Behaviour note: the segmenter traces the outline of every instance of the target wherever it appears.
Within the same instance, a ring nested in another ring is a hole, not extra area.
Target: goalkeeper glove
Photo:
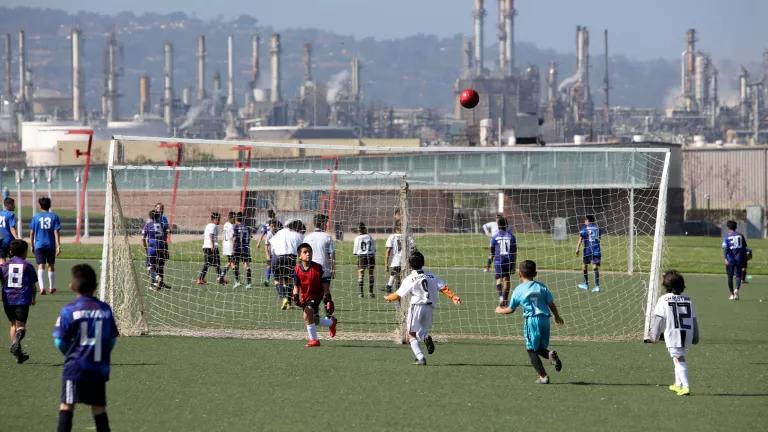
[[[300,297],[298,293],[294,293],[293,296],[293,301],[296,306],[301,306],[300,301]]]

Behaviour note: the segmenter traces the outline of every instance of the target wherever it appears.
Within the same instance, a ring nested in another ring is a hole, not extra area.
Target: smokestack
[[[205,83],[205,63],[206,59],[205,36],[201,34],[198,39],[197,48],[197,100],[200,101],[206,98]]]
[[[506,75],[508,76],[512,76],[515,70],[514,35],[514,17],[516,14],[514,7],[514,0],[506,0],[504,21],[505,31],[505,54],[507,66]]]
[[[712,65],[712,86],[710,115],[711,119],[710,125],[713,129],[717,126],[717,122],[719,106],[718,83],[718,77],[719,71]]]
[[[497,26],[499,57],[498,59],[500,75],[507,76],[506,40],[505,25],[505,16],[506,0],[498,0],[498,13]]]
[[[18,97],[21,102],[23,102],[27,100],[25,92],[26,86],[26,62],[25,39],[25,34],[22,29],[18,34],[18,50],[19,62],[18,66],[19,78],[19,88]]]
[[[25,72],[25,85],[24,92],[25,98],[27,102],[32,102],[33,97],[33,86],[32,69],[27,68]],[[27,118],[31,118],[31,112],[27,112]]]
[[[763,68],[763,78],[762,83],[763,81],[764,100],[764,104],[768,104],[768,49],[766,49],[763,54],[763,62],[762,66]]]
[[[82,85],[83,81],[80,52],[82,47],[81,36],[81,31],[78,29],[72,29],[71,34],[72,73],[72,105],[73,121],[83,121],[84,117],[85,107],[83,103]]]
[[[361,88],[360,83],[360,63],[358,57],[353,57],[351,64],[351,91],[352,97],[355,102],[358,102],[360,99]]]
[[[105,116],[108,121],[117,121],[119,118],[119,108],[117,82],[117,41],[114,33],[111,33],[108,40],[107,50],[106,75],[106,81],[107,87],[105,92],[106,100],[106,111]]]
[[[474,20],[474,41],[475,45],[474,49],[475,57],[475,76],[482,76],[484,67],[483,48],[484,47],[483,22],[486,12],[484,8],[484,0],[475,0],[475,6],[473,14]]]
[[[744,66],[741,66],[741,72],[739,76],[739,115],[743,126],[746,127],[748,120],[748,82],[749,76],[748,72]]]
[[[694,82],[695,86],[695,97],[697,106],[702,110],[709,106],[709,94],[710,90],[709,85],[710,74],[709,69],[709,58],[701,52],[697,53],[695,63],[696,73]]]
[[[464,40],[463,47],[463,67],[464,77],[469,77],[472,75],[474,67],[473,64],[473,46],[471,40]]]
[[[169,136],[173,134],[173,115],[174,117],[173,108],[173,44],[167,41],[164,45],[164,80],[163,103],[163,116],[167,131]]]
[[[229,35],[227,39],[227,64],[228,68],[227,73],[227,106],[231,107],[235,106],[234,86],[233,77],[234,73],[233,46],[234,41],[232,35]]]
[[[557,97],[557,80],[558,82],[557,74],[558,76],[557,67],[557,63],[551,62],[548,70],[547,79],[547,100],[549,104],[554,105]]]
[[[312,51],[312,47],[310,43],[304,43],[304,54],[303,61],[305,70],[304,81],[308,82],[312,81],[311,58]]]
[[[684,56],[684,64],[683,81],[682,85],[684,102],[686,111],[694,111],[694,82],[696,70],[695,59],[695,41],[696,43],[695,29],[689,29],[686,34],[687,42],[687,47]]]
[[[252,89],[257,88],[259,77],[260,72],[260,68],[259,61],[260,63],[259,54],[260,36],[261,35],[257,34],[252,37],[252,60],[251,87]]]
[[[150,77],[145,73],[140,76],[139,81],[139,110],[138,112],[139,116],[143,116],[151,111],[150,90]]]
[[[281,102],[281,87],[280,54],[281,50],[280,43],[280,34],[273,34],[271,40],[271,52],[270,50],[271,58],[271,92],[270,101],[273,103]]]
[[[221,75],[220,73],[217,69],[214,73],[213,78],[213,97],[219,97],[219,96],[221,92],[222,85],[221,84]]]
[[[191,88],[189,87],[184,87],[182,90],[182,96],[181,101],[183,105],[187,106],[187,107],[191,105]]]
[[[5,74],[4,89],[3,95],[8,102],[13,100],[12,80],[11,73],[12,75],[11,44],[11,34],[5,34],[4,37],[5,64],[4,70]]]
[[[604,120],[606,131],[606,133],[610,134],[612,127],[611,127],[610,104],[609,60],[608,37],[608,30],[604,29],[604,66],[605,70],[604,79],[604,98],[605,96],[604,105]]]

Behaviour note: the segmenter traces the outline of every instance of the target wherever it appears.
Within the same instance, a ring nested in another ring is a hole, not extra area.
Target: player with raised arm
[[[0,213],[0,263],[5,262],[10,257],[9,250],[10,244],[13,240],[18,238],[17,225],[15,213],[15,202],[13,198],[7,197],[3,201],[4,209]]]
[[[166,229],[167,225],[164,225],[162,221],[162,215],[155,210],[149,211],[149,221],[144,226],[141,232],[142,238],[142,242],[147,258],[151,283],[151,288],[157,290],[170,287],[164,284],[164,269],[168,255],[168,233]]]
[[[583,282],[578,284],[578,288],[585,290],[589,289],[588,265],[592,264],[595,276],[595,285],[591,292],[599,292],[601,288],[600,283],[601,249],[600,239],[601,233],[599,228],[595,222],[595,215],[587,215],[584,220],[584,224],[579,233],[579,241],[576,248],[576,256],[579,256],[582,244],[584,245],[582,262]]]
[[[360,299],[364,297],[364,273],[368,270],[369,286],[369,298],[375,298],[374,290],[375,280],[375,264],[376,246],[375,241],[368,233],[366,225],[360,221],[358,228],[360,234],[355,238],[353,248],[353,253],[357,258],[357,266],[359,295]]]
[[[431,329],[433,320],[433,311],[438,305],[438,293],[442,293],[458,306],[462,303],[459,296],[455,295],[443,281],[433,274],[424,270],[425,259],[422,253],[415,250],[409,257],[409,264],[412,269],[411,274],[404,278],[398,290],[394,293],[389,294],[384,298],[389,302],[395,302],[406,296],[410,296],[410,305],[406,320],[410,346],[415,357],[415,365],[425,366],[427,362],[419,344],[420,340],[425,343],[429,355],[435,352],[434,342],[429,333]]]
[[[403,255],[403,238],[400,223],[396,222],[393,228],[393,233],[388,238],[385,244],[386,248],[385,262],[385,266],[389,269],[390,275],[385,291],[387,294],[392,293],[393,287],[401,285],[401,263]],[[413,240],[410,236],[407,240],[407,247],[409,252],[414,249]]]
[[[53,331],[54,344],[65,357],[62,378],[61,400],[57,431],[62,432],[71,432],[75,404],[80,403],[90,405],[97,432],[110,431],[106,407],[106,383],[109,379],[111,352],[115,345],[118,332],[111,307],[95,297],[97,282],[95,270],[86,264],[77,264],[72,269],[72,280],[69,288],[79,295],[76,299],[62,308]]]
[[[743,270],[746,266],[747,258],[747,245],[746,238],[740,233],[736,231],[737,225],[736,221],[729,220],[726,224],[728,231],[724,237],[721,246],[723,251],[727,277],[728,289],[730,293],[729,300],[739,300],[739,293],[743,278]],[[736,279],[735,288],[733,283],[734,276]]]
[[[523,309],[524,322],[523,333],[530,362],[539,376],[535,383],[542,384],[549,384],[549,377],[539,357],[550,360],[558,373],[562,368],[562,363],[556,351],[549,351],[550,327],[550,316],[554,315],[556,323],[560,325],[564,323],[554,302],[553,295],[546,285],[534,279],[537,274],[536,263],[530,260],[526,260],[520,263],[518,275],[520,283],[513,292],[508,306],[497,306],[495,313],[500,314],[511,314],[519,307]]]
[[[239,268],[241,262],[246,272],[246,282],[245,289],[252,289],[251,256],[250,244],[252,236],[251,229],[244,222],[244,214],[238,211],[235,216],[236,223],[233,228],[233,267],[235,279],[234,288],[240,287],[239,275]]]
[[[60,233],[61,225],[58,215],[50,210],[51,206],[51,199],[47,197],[43,197],[38,200],[41,211],[33,216],[30,223],[30,244],[32,245],[37,264],[37,274],[40,294],[45,295],[43,279],[44,270],[47,264],[49,286],[48,291],[51,295],[56,292],[55,283],[55,258],[61,254],[61,246]]]
[[[482,228],[485,235],[490,238],[497,233],[499,229],[498,226],[498,220],[504,216],[500,213],[496,213],[496,219],[483,225]],[[492,257],[489,257],[487,261],[486,266],[483,270],[484,272],[488,272],[490,268],[492,261]]]
[[[24,362],[30,358],[23,350],[21,342],[26,334],[26,325],[29,314],[30,305],[34,305],[36,301],[36,290],[34,285],[37,281],[37,275],[33,266],[26,261],[28,245],[23,239],[13,239],[9,248],[9,259],[0,265],[0,273],[2,277],[2,300],[4,311],[10,323],[10,328],[9,332],[12,343],[9,350],[14,356],[19,364]]]
[[[495,273],[496,290],[499,297],[499,305],[503,306],[507,304],[509,296],[511,283],[510,280],[511,275],[515,270],[517,251],[516,237],[508,230],[506,218],[500,217],[498,220],[498,231],[490,238],[490,252],[488,262],[493,261]]]
[[[663,275],[663,285],[667,292],[659,298],[655,307],[650,329],[649,337],[645,342],[655,342],[659,340],[662,334],[669,353],[673,360],[675,375],[675,382],[668,388],[680,396],[686,396],[690,394],[686,357],[688,349],[699,341],[699,330],[696,314],[691,299],[687,296],[681,295],[685,289],[685,282],[682,274],[675,270],[670,270]]]
[[[233,247],[234,225],[236,221],[236,212],[232,211],[229,211],[227,217],[227,222],[225,222],[222,228],[222,232],[223,236],[222,241],[222,252],[227,261],[226,265],[223,270],[224,277],[226,275],[227,271],[235,266],[233,251]],[[236,278],[235,288],[240,285]]]
[[[226,284],[220,264],[220,258],[218,244],[218,239],[220,218],[220,214],[216,212],[212,212],[210,216],[210,221],[205,227],[203,235],[203,242],[204,264],[195,282],[199,285],[207,284],[205,279],[209,266],[215,267],[217,274],[217,282],[220,284]]]
[[[324,214],[317,214],[313,216],[314,231],[304,237],[304,242],[308,244],[312,247],[312,261],[321,265],[323,269],[323,275],[322,280],[324,289],[330,289],[331,280],[335,277],[336,261],[334,240],[326,231],[328,220],[328,216]]]
[[[303,243],[298,246],[299,263],[295,265],[294,274],[293,300],[296,306],[302,309],[308,335],[308,341],[305,347],[316,347],[320,346],[316,328],[318,324],[329,328],[329,337],[335,337],[337,320],[333,315],[335,309],[330,292],[330,285],[323,282],[324,269],[321,265],[313,261],[313,250],[311,244]],[[320,305],[322,301],[325,305],[326,317],[320,318]]]
[[[291,301],[291,287],[294,281],[294,272],[299,245],[303,244],[304,233],[307,229],[301,220],[297,219],[288,222],[285,227],[277,232],[269,241],[273,258],[273,274],[278,297],[282,298],[281,309],[286,310],[290,307]]]

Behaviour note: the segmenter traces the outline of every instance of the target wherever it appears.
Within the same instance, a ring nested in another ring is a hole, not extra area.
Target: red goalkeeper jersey
[[[309,268],[305,270],[301,262],[294,268],[294,284],[299,287],[300,297],[300,301],[303,303],[311,299],[320,300],[323,298],[324,292],[321,279],[323,275],[323,270],[322,266],[314,262],[310,263]]]

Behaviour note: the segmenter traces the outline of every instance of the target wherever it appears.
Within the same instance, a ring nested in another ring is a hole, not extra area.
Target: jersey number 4
[[[102,338],[102,332],[103,320],[96,320],[94,323],[94,337],[88,337],[88,321],[81,321],[80,326],[80,346],[94,346],[94,362],[100,362],[102,357],[102,346],[101,342]]]

